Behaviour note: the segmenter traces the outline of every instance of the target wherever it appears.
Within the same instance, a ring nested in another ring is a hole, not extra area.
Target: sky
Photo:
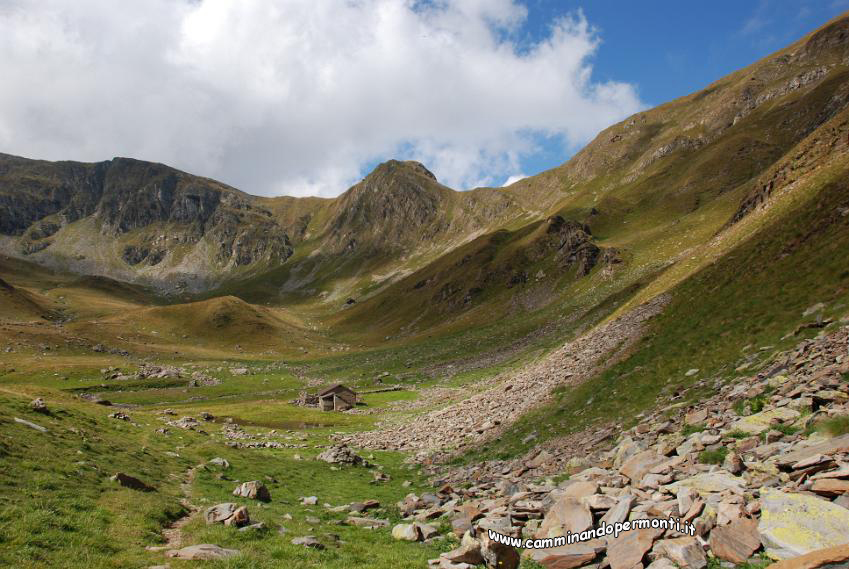
[[[563,163],[602,129],[638,111],[700,89],[719,78],[789,44],[849,8],[849,0],[715,0],[709,3],[551,0],[143,0],[128,2],[105,0],[0,0],[0,152],[40,159],[98,161],[120,155],[160,162],[220,180],[255,195],[337,196],[382,161],[392,158],[419,160],[445,184],[458,189],[502,185]]]

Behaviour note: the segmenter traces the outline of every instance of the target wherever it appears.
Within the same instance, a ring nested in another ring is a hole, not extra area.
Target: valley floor
[[[0,565],[19,567],[376,567],[425,567],[430,558],[441,567],[455,569],[481,563],[508,568],[520,562],[518,552],[488,540],[486,529],[530,539],[582,532],[598,523],[673,516],[695,523],[697,537],[652,530],[625,532],[616,540],[595,540],[553,549],[524,551],[521,567],[574,567],[604,563],[615,569],[633,569],[646,554],[646,563],[699,567],[715,563],[760,564],[841,543],[849,516],[849,434],[849,327],[845,311],[819,317],[785,336],[789,351],[758,349],[730,374],[711,374],[694,368],[685,374],[687,380],[636,418],[612,421],[599,417],[560,437],[525,432],[520,418],[557,385],[579,386],[637,349],[635,343],[668,301],[662,299],[596,328],[530,366],[500,372],[500,381],[470,375],[450,382],[414,383],[386,391],[393,378],[381,372],[356,409],[346,412],[324,412],[290,403],[301,392],[321,385],[306,366],[272,360],[193,360],[128,363],[126,356],[52,349],[47,343],[33,351],[27,341],[8,342],[0,388],[0,495]],[[498,461],[499,441],[514,438],[519,428],[525,450]],[[270,494],[266,501],[232,492],[251,480]],[[486,407],[509,386],[522,392]],[[38,325],[4,323],[7,334]],[[351,443],[353,456],[339,446],[340,439]],[[345,463],[352,456],[362,457],[367,464]],[[806,539],[786,538],[787,527]],[[790,520],[782,512],[789,507],[798,513]],[[509,401],[516,407],[505,411],[497,406]]]

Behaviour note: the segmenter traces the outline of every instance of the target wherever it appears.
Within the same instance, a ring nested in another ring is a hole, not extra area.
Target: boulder
[[[317,456],[316,459],[324,461],[332,464],[363,465],[367,466],[367,463],[358,455],[353,452],[347,445],[342,444],[332,446]]]
[[[528,556],[534,561],[547,569],[572,569],[583,566],[591,562],[596,558],[598,549],[595,545],[584,542],[577,543],[544,549],[528,550]]]
[[[740,419],[731,425],[731,430],[736,431],[741,431],[752,434],[759,434],[770,429],[774,422],[792,422],[799,418],[800,414],[798,411],[785,407],[780,407],[760,412]]]
[[[589,508],[577,498],[570,496],[563,496],[557,500],[547,513],[536,535],[539,538],[563,536],[568,532],[579,533],[593,527],[593,517]]]
[[[308,548],[319,550],[325,549],[325,546],[320,542],[313,536],[304,536],[302,537],[293,538],[290,542],[294,545],[299,545]]]
[[[601,494],[592,494],[592,495],[581,497],[581,502],[586,505],[592,510],[609,510],[615,507],[618,503],[617,499],[612,496]]]
[[[734,451],[730,451],[723,460],[722,468],[734,475],[739,475],[744,469],[744,464],[742,459],[738,453]]]
[[[190,560],[213,560],[231,557],[239,554],[240,550],[230,549],[226,549],[213,544],[200,544],[182,548],[178,550],[171,550],[166,552],[167,557]]]
[[[551,461],[554,457],[551,453],[544,449],[537,454],[534,458],[527,462],[527,466],[530,468],[537,468],[546,464]]]
[[[472,566],[482,564],[484,561],[481,552],[480,544],[476,542],[464,545],[449,552],[441,554],[440,558],[455,564],[459,564],[464,563]]]
[[[225,469],[229,468],[230,464],[226,459],[220,457],[216,457],[208,461],[209,464],[220,467],[220,468]]]
[[[739,477],[736,477],[727,472],[720,470],[712,472],[707,472],[688,478],[679,481],[669,485],[666,488],[676,494],[681,487],[690,487],[697,491],[700,495],[705,495],[725,491],[730,491],[734,493],[742,495],[745,487],[745,480]]]
[[[456,537],[462,537],[467,531],[471,530],[472,526],[472,519],[463,515],[452,520],[451,524],[452,532]]]
[[[758,530],[758,524],[756,520],[748,519],[740,519],[723,526],[714,528],[710,535],[710,550],[720,559],[737,564],[741,564],[747,561],[761,546],[761,539]]]
[[[768,566],[767,569],[816,569],[825,567],[837,569],[849,565],[849,543],[843,545],[817,550],[801,556],[778,562]]]
[[[346,520],[347,524],[370,529],[374,529],[382,527],[388,527],[389,523],[388,521],[380,519],[353,516],[349,516]]]
[[[677,538],[660,540],[656,545],[655,549],[657,553],[668,558],[678,566],[685,569],[702,569],[707,566],[707,558],[703,549],[695,537],[688,536]]]
[[[598,483],[590,481],[575,480],[573,481],[568,481],[569,483],[562,486],[561,490],[558,491],[564,496],[570,496],[578,498],[592,495],[597,493],[599,487]]]
[[[258,531],[267,529],[264,522],[256,522],[258,523],[251,524],[240,528],[238,531],[241,532]]]
[[[722,501],[716,506],[717,514],[716,526],[723,526],[740,519],[744,518],[746,514],[743,503],[739,503]]]
[[[205,513],[205,519],[207,524],[221,523],[228,526],[241,527],[251,524],[247,508],[234,503],[222,503],[209,508]]]
[[[608,511],[600,520],[610,525],[622,522],[628,519],[631,509],[636,500],[634,496],[630,494],[625,494],[619,498],[615,506]]]
[[[517,551],[511,546],[489,539],[487,531],[480,538],[481,550],[481,554],[488,569],[517,569],[520,562],[520,557]]]
[[[117,483],[121,486],[135,490],[147,492],[153,491],[154,488],[146,484],[137,478],[124,473],[118,472],[109,479]]]
[[[814,481],[810,489],[815,493],[829,497],[836,497],[845,494],[849,494],[849,480],[844,480],[833,478],[822,478]]]
[[[658,454],[652,450],[648,450],[636,454],[629,458],[620,468],[620,473],[627,477],[634,483],[638,482],[655,467],[668,460],[666,457]]]
[[[655,560],[646,567],[646,569],[678,569],[678,566],[670,560],[664,557],[660,557]]]
[[[48,414],[49,412],[45,402],[42,398],[37,398],[30,403],[31,409],[36,412],[44,414]]]
[[[707,419],[708,414],[706,409],[699,410],[694,410],[687,413],[685,417],[685,424],[690,425],[695,425],[699,424],[704,423]]]
[[[679,513],[682,515],[686,515],[689,511],[699,496],[698,492],[693,488],[688,486],[681,486],[676,493],[676,499]]]
[[[803,460],[818,454],[831,455],[838,453],[845,453],[849,452],[849,434],[845,434],[818,444],[809,445],[796,449],[777,458],[776,462],[779,467],[789,467]]]
[[[399,540],[412,541],[418,541],[420,538],[419,530],[416,524],[398,524],[392,528],[392,537]]]
[[[48,429],[42,426],[24,419],[19,418],[14,416],[14,421],[17,423],[38,431],[43,433],[47,433]]]
[[[352,512],[364,512],[370,509],[378,508],[380,505],[379,501],[375,500],[366,500],[362,502],[354,502],[349,505],[349,510]]]
[[[767,553],[773,558],[787,559],[825,548],[847,543],[847,527],[849,527],[849,510],[811,495],[784,492],[763,488],[761,492],[761,517],[758,529]]]
[[[430,524],[416,522],[414,525],[418,528],[419,533],[421,536],[422,540],[426,540],[430,539],[439,535],[439,530],[434,526]]]
[[[640,563],[645,555],[652,547],[656,538],[665,530],[647,528],[621,532],[617,538],[608,535],[607,556],[611,569],[632,569]]]
[[[232,493],[235,496],[258,500],[260,501],[267,502],[271,501],[271,496],[269,490],[262,482],[254,480],[240,484]]]

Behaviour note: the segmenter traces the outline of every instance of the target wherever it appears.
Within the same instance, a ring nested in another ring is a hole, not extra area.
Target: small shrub
[[[803,430],[799,427],[790,425],[778,424],[771,427],[775,430],[780,432],[785,435],[793,435]]]
[[[824,431],[833,436],[841,436],[839,435],[849,434],[849,415],[843,415],[824,420],[818,424],[818,430]]]
[[[736,414],[741,416],[745,414],[746,404],[745,400],[740,399],[734,402],[732,408]]]
[[[705,424],[696,424],[692,425],[685,425],[682,430],[682,434],[686,437],[688,437],[693,434],[703,432],[707,428]]]
[[[737,429],[729,432],[724,435],[729,438],[738,439],[743,439],[747,438],[751,436],[751,434],[741,430]]]
[[[718,465],[722,463],[730,450],[726,447],[721,447],[715,450],[708,450],[702,451],[699,455],[699,462],[706,464],[711,464]]]
[[[766,403],[766,395],[759,395],[747,401],[749,408],[753,414],[761,412],[763,410]]]
[[[552,479],[555,484],[556,485],[561,483],[570,479],[570,474],[568,473],[560,473],[562,474],[555,475]]]
[[[742,416],[746,414],[746,410],[748,409],[750,413],[754,414],[762,411],[767,403],[767,394],[762,394],[755,397],[743,400],[737,400],[732,406],[732,408],[736,414]]]

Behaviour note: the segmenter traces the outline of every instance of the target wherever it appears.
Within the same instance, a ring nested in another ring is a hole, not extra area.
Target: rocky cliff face
[[[93,164],[43,162],[1,155],[0,164],[0,233],[13,238],[7,241],[7,252],[19,256],[30,256],[39,263],[50,264],[58,259],[85,267],[87,271],[133,280],[155,281],[158,277],[183,273],[212,280],[219,274],[238,268],[273,266],[284,262],[293,252],[287,235],[268,210],[255,204],[254,198],[214,181],[190,175],[166,166],[124,158]],[[107,244],[106,254],[94,255],[84,249],[97,244]]]

